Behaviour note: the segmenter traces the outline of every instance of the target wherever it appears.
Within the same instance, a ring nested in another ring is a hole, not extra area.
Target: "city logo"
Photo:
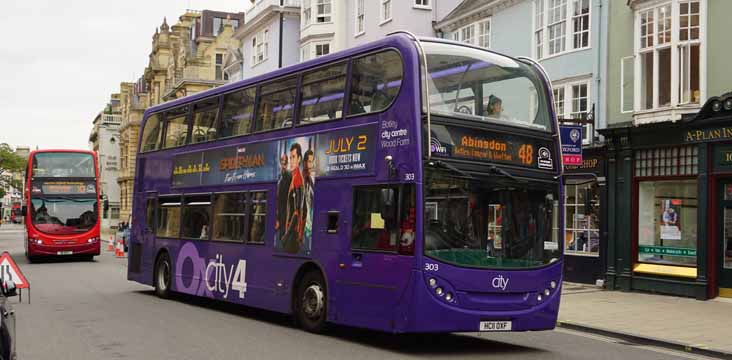
[[[493,279],[491,283],[494,288],[500,289],[503,291],[505,291],[508,285],[510,279],[506,278],[504,278],[501,274]]]
[[[447,148],[443,146],[439,140],[435,138],[431,138],[430,141],[430,147],[431,153],[434,153],[442,155],[447,155]]]
[[[579,130],[577,129],[572,129],[570,132],[570,138],[572,142],[577,143],[581,138],[581,134]]]
[[[548,148],[544,147],[540,147],[538,151],[538,161],[537,161],[539,169],[549,169],[549,170],[553,169],[553,161],[551,157],[551,153]]]

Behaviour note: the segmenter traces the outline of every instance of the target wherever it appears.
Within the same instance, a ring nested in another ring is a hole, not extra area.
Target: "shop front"
[[[607,186],[608,196],[607,215],[608,237],[606,278],[608,289],[636,290],[707,299],[719,296],[732,296],[732,96],[727,107],[722,105],[725,99],[716,97],[709,100],[698,114],[690,115],[675,123],[670,122],[610,128],[602,131],[607,140]]]
[[[595,284],[604,280],[605,274],[605,267],[606,229],[604,225],[606,196],[604,148],[584,148],[583,165],[565,166],[565,243],[565,280],[572,282]]]

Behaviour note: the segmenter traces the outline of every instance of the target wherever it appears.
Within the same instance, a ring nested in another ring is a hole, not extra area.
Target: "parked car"
[[[5,281],[0,284],[0,360],[16,360],[17,358],[15,343],[15,314],[13,308],[7,301],[7,298],[17,296],[15,283],[11,281]]]

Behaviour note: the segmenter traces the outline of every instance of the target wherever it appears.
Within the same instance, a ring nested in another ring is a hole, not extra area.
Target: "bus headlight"
[[[429,285],[434,288],[435,286],[436,288],[437,282],[435,278],[434,278],[430,278],[429,281]]]
[[[445,296],[446,301],[451,302],[454,300],[453,295],[452,293],[448,292]]]
[[[537,301],[541,302],[542,300],[542,295],[540,294],[538,295],[537,296]]]
[[[437,287],[435,290],[435,291],[438,296],[442,296],[444,292],[442,288],[441,287]]]
[[[549,289],[545,289],[544,291],[544,295],[548,297],[550,295],[550,291]]]
[[[554,281],[551,281],[550,284],[551,289],[555,289],[557,285],[558,284]]]
[[[43,241],[41,239],[37,239],[35,240],[36,244],[41,245],[43,244]]]

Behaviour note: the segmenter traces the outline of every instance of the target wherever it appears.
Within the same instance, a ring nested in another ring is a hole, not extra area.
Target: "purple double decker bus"
[[[420,332],[524,331],[554,329],[559,307],[562,272],[562,194],[560,145],[548,78],[532,60],[512,58],[480,48],[440,39],[421,39],[399,32],[384,39],[152,107],[145,112],[137,157],[128,274],[130,280],[153,286],[162,298],[177,292],[290,314],[308,331],[320,331],[327,322],[397,333]]]

